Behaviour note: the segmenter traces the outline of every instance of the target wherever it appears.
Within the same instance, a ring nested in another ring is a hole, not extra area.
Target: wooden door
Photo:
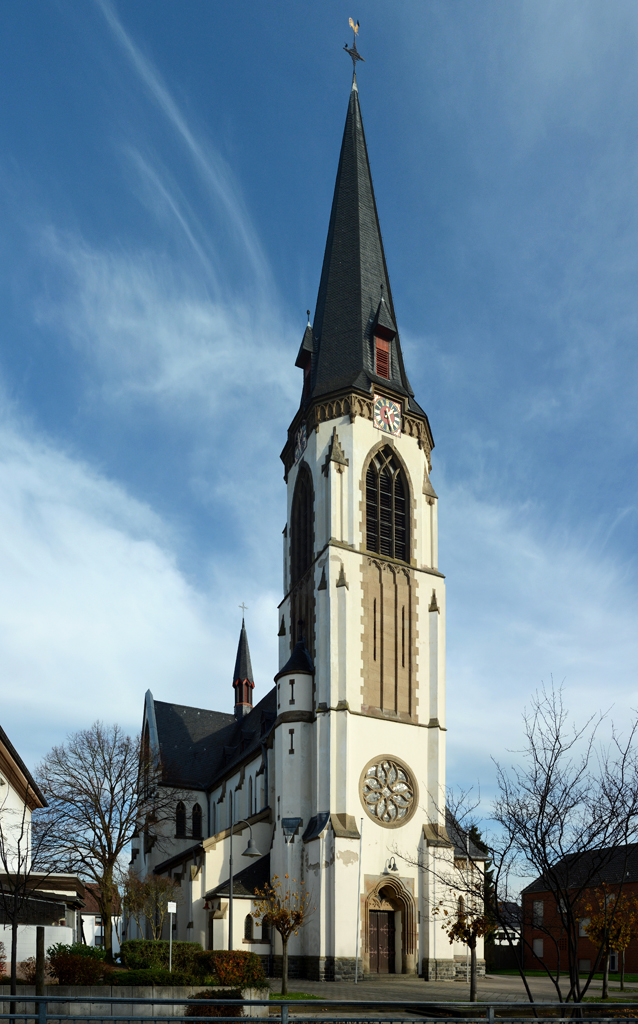
[[[393,911],[369,911],[369,960],[371,973],[395,973],[395,928]]]

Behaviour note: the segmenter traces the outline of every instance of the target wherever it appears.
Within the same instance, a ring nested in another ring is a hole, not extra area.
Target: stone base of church
[[[422,975],[425,981],[460,980],[465,980],[466,976],[466,958],[450,960],[451,959],[439,960],[423,958],[422,963]],[[480,977],[485,975],[485,959],[477,959],[477,973]]]
[[[288,957],[288,972],[289,980],[296,979],[303,979],[315,981],[347,981],[354,980],[355,974],[355,957],[292,956]],[[275,955],[271,957],[262,957],[265,969],[271,971],[271,976],[279,979],[282,975],[282,955]],[[363,961],[359,957],[358,977],[363,978]]]

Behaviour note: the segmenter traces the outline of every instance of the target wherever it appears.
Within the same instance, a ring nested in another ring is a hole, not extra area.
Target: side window
[[[244,925],[244,939],[248,941],[253,941],[253,918],[251,914],[247,914],[245,918]]]
[[[542,959],[543,957],[543,938],[538,938],[533,940],[533,953],[537,958]]]
[[[180,801],[176,807],[176,837],[180,838],[186,836],[186,812],[184,803]]]
[[[314,507],[312,478],[307,467],[302,465],[296,482],[292,505],[291,516],[291,584],[297,582],[306,572],[312,563],[314,550]]]
[[[532,923],[533,927],[540,927],[543,925],[544,907],[543,901],[533,901],[533,908]]]
[[[590,917],[579,919],[579,937],[588,937],[588,928],[590,924]]]
[[[386,447],[377,452],[371,461],[366,474],[366,543],[367,549],[387,556],[405,561],[409,559],[408,528],[408,500],[409,494],[407,481],[391,447]]]
[[[193,838],[202,838],[202,811],[200,806],[197,802],[193,807],[192,814],[192,834]]]

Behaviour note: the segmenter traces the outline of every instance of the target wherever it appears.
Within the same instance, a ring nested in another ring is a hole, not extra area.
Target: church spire
[[[235,718],[241,718],[252,710],[252,693],[254,686],[252,667],[244,619],[242,617],[242,623],[232,684],[235,692]]]
[[[303,402],[347,388],[355,388],[370,393],[379,385],[405,397],[410,412],[425,415],[414,399],[404,367],[374,194],[355,76],[352,84],[340,156],[311,339],[307,330],[296,363],[305,370]]]

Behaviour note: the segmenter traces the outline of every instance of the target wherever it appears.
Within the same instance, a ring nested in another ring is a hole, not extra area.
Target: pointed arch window
[[[408,561],[408,535],[407,520],[408,498],[409,493],[406,478],[391,447],[385,447],[374,455],[367,470],[366,479],[366,549],[404,561]]]
[[[310,471],[303,464],[300,468],[294,491],[291,515],[291,584],[296,583],[306,572],[312,563],[314,544],[314,531],[313,486]]]
[[[181,800],[176,807],[176,837],[181,838],[186,836],[186,812],[184,803]]]
[[[244,925],[244,941],[253,941],[253,918],[251,914],[247,914],[245,918]]]
[[[200,806],[197,802],[193,807],[192,812],[192,838],[202,838],[202,811]]]

